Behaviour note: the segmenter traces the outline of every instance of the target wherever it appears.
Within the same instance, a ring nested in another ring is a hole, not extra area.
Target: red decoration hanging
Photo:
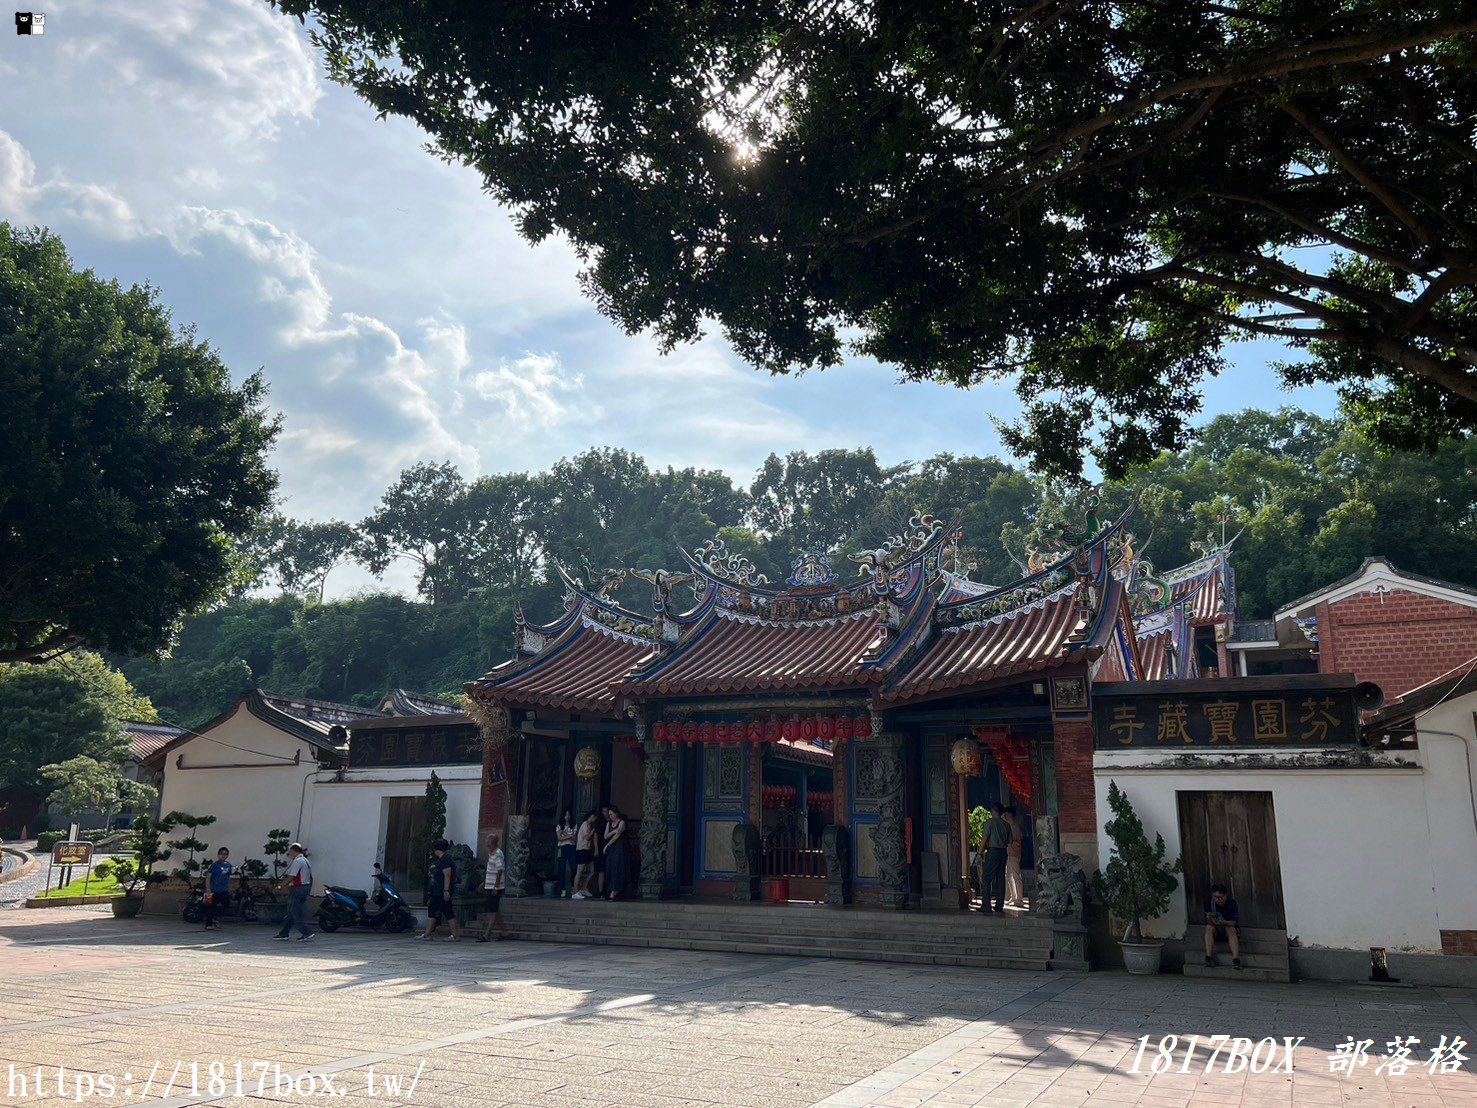
[[[834,733],[838,740],[850,739],[853,735],[853,729],[852,720],[850,716],[842,714],[836,717]]]
[[[697,741],[698,735],[698,727],[696,723],[692,721],[687,721],[682,726],[682,737],[684,741],[691,743]]]
[[[764,733],[764,721],[756,717],[749,719],[747,726],[747,740],[750,742],[758,742],[762,741]]]
[[[807,716],[800,720],[799,727],[799,736],[801,740],[810,741],[816,737],[816,720],[812,717]]]
[[[816,723],[816,737],[823,741],[831,740],[835,732],[835,721],[832,716],[825,715],[821,715]]]
[[[775,719],[770,719],[765,723],[764,737],[765,741],[772,742],[778,741],[781,736],[781,730],[779,721]]]
[[[704,721],[699,725],[698,732],[699,741],[706,743],[714,742],[714,725],[708,721]]]
[[[655,741],[660,742],[665,742],[667,738],[667,725],[665,721],[657,721],[652,728],[652,736]]]
[[[783,739],[787,741],[794,741],[798,736],[798,727],[795,719],[787,719],[783,724],[781,728],[781,734]]]
[[[854,738],[860,739],[864,739],[868,737],[872,734],[872,724],[870,715],[866,714],[861,714],[855,717],[852,727],[852,734]]]
[[[719,721],[714,726],[714,734],[716,741],[723,743],[729,741],[730,733],[730,724],[726,721]]]

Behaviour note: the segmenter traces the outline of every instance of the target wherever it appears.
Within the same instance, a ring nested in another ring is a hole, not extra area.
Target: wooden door
[[[1286,929],[1272,793],[1268,792],[1236,792],[1182,791],[1177,794],[1184,867],[1187,917],[1191,924],[1201,923],[1212,884],[1225,884],[1239,904],[1241,925],[1248,928]]]
[[[424,826],[425,814],[425,798],[421,796],[387,798],[386,834],[383,849],[383,869],[389,875],[402,895],[413,902],[419,897],[418,891],[424,883],[424,864],[413,865],[412,845]]]

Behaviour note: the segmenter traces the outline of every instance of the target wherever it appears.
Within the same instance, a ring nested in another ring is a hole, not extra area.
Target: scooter
[[[409,929],[414,922],[407,903],[400,895],[383,871],[380,865],[375,863],[373,876],[374,888],[372,894],[358,889],[329,885],[317,915],[319,926],[326,932],[333,932],[344,926],[356,926],[378,928],[397,934]]]
[[[259,917],[254,895],[244,878],[239,882],[237,895],[233,900],[230,910],[224,914],[235,916],[246,922],[254,922]],[[206,908],[204,889],[204,884],[192,887],[181,909],[182,919],[188,923],[199,923],[205,918]]]

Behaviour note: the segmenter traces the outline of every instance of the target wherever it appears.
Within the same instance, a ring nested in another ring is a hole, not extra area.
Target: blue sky
[[[404,120],[381,121],[349,92],[326,81],[303,29],[259,0],[171,0],[167,5],[45,1],[45,36],[8,38],[0,55],[0,98],[12,108],[0,121],[0,219],[47,225],[63,237],[77,262],[122,282],[151,281],[180,322],[194,322],[239,377],[262,367],[285,425],[275,456],[288,515],[358,520],[405,465],[425,459],[454,461],[465,474],[537,469],[594,445],[628,447],[655,465],[720,467],[745,484],[768,453],[871,445],[886,464],[950,452],[984,454],[1001,451],[988,416],[1012,417],[1020,407],[1008,383],[962,391],[928,384],[899,384],[891,369],[861,358],[824,373],[778,379],[750,370],[717,335],[663,357],[649,336],[626,336],[580,296],[574,253],[561,241],[530,247],[468,169],[448,166],[424,152],[422,136]],[[1326,414],[1337,406],[1328,388],[1283,392],[1267,364],[1280,355],[1273,343],[1236,347],[1234,371],[1208,385],[1204,417],[1245,407],[1293,403]],[[364,586],[368,575],[346,569],[330,582],[334,593]],[[403,588],[409,579],[393,570],[387,584]]]

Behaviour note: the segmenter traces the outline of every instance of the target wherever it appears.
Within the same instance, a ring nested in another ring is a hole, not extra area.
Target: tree
[[[197,816],[178,811],[170,811],[163,821],[171,830],[177,827],[184,827],[187,833],[182,838],[170,840],[168,846],[188,851],[188,857],[172,872],[174,876],[190,882],[202,870],[203,864],[196,860],[196,854],[205,852],[210,844],[198,838],[197,831],[216,822],[216,816]]]
[[[269,829],[267,842],[263,845],[263,851],[270,859],[273,884],[279,880],[288,863],[287,856],[292,839],[292,832],[287,828]]]
[[[1168,910],[1171,898],[1178,885],[1177,875],[1182,871],[1182,860],[1178,857],[1171,863],[1165,862],[1166,846],[1162,835],[1158,835],[1150,845],[1142,823],[1126,796],[1114,782],[1110,782],[1109,806],[1114,816],[1103,827],[1112,845],[1107,867],[1093,874],[1092,883],[1094,894],[1118,920],[1127,924],[1123,942],[1142,941],[1142,922],[1157,917]]]
[[[357,528],[342,521],[296,521],[275,513],[266,520],[258,533],[257,554],[260,568],[269,572],[283,591],[291,593],[315,592],[319,601],[323,600],[329,574],[336,568],[365,555],[365,540]]]
[[[218,354],[189,328],[176,328],[151,287],[118,285],[74,268],[60,240],[44,231],[18,231],[0,222],[0,394],[5,432],[0,438],[0,637],[0,663],[51,658],[83,644],[118,652],[155,655],[169,644],[180,618],[223,594],[236,567],[231,538],[246,534],[269,503],[276,478],[265,459],[278,425],[263,412],[265,390],[259,373],[234,386]]]
[[[103,828],[110,828],[117,813],[125,809],[150,804],[158,795],[154,787],[130,779],[122,775],[115,766],[106,765],[86,756],[77,756],[66,761],[41,767],[40,775],[55,786],[47,803],[59,805],[64,815],[74,819],[89,811],[101,813]]]
[[[461,598],[466,585],[463,533],[465,520],[461,506],[467,486],[456,467],[448,462],[440,464],[420,463],[403,471],[395,485],[386,491],[377,510],[361,525],[370,542],[364,554],[366,565],[376,574],[382,573],[394,558],[406,558],[420,566],[419,590],[434,604]]]
[[[812,455],[798,450],[782,457],[772,453],[765,461],[750,487],[749,519],[756,530],[768,538],[772,556],[787,568],[794,555],[805,550],[833,550],[858,534],[879,531],[877,514],[887,492],[906,472],[905,467],[882,467],[871,448],[855,450],[830,449]]]
[[[1089,447],[1110,477],[1184,442],[1204,377],[1227,369],[1220,350],[1229,339],[1270,336],[1305,357],[1282,370],[1288,381],[1337,381],[1365,429],[1382,444],[1427,445],[1477,423],[1477,191],[1472,54],[1477,8],[1470,2],[1339,0],[1148,3],[813,4],[801,1],[699,6],[440,3],[435,20],[409,0],[269,0],[300,20],[311,14],[329,73],[382,113],[410,118],[429,134],[434,152],[475,169],[533,242],[562,232],[589,263],[583,278],[598,306],[630,333],[653,327],[667,345],[695,340],[714,318],[743,357],[769,371],[838,364],[846,344],[914,378],[970,384],[1014,376],[1027,413],[1005,438],[1043,471],[1076,474]]]
[[[432,859],[433,844],[445,835],[447,793],[433,769],[425,789],[423,823],[420,831],[414,838],[412,845],[412,857],[420,859],[428,867]],[[429,897],[430,877],[427,873],[427,894]]]
[[[106,669],[94,655],[81,654],[40,665],[0,665],[0,783],[18,785],[39,793],[43,787],[41,767],[84,757],[112,768],[127,756],[128,745],[119,725],[125,711],[152,715],[152,705],[134,695],[126,680],[119,686],[109,678],[99,685],[82,680],[81,673],[96,674]]]
[[[162,875],[154,872],[154,866],[171,858],[171,852],[162,849],[161,838],[173,829],[173,822],[168,817],[161,819],[143,814],[134,819],[132,845],[135,852],[133,872],[129,874],[125,895],[133,895],[137,886],[162,879]],[[120,874],[119,879],[120,883],[126,879]]]

